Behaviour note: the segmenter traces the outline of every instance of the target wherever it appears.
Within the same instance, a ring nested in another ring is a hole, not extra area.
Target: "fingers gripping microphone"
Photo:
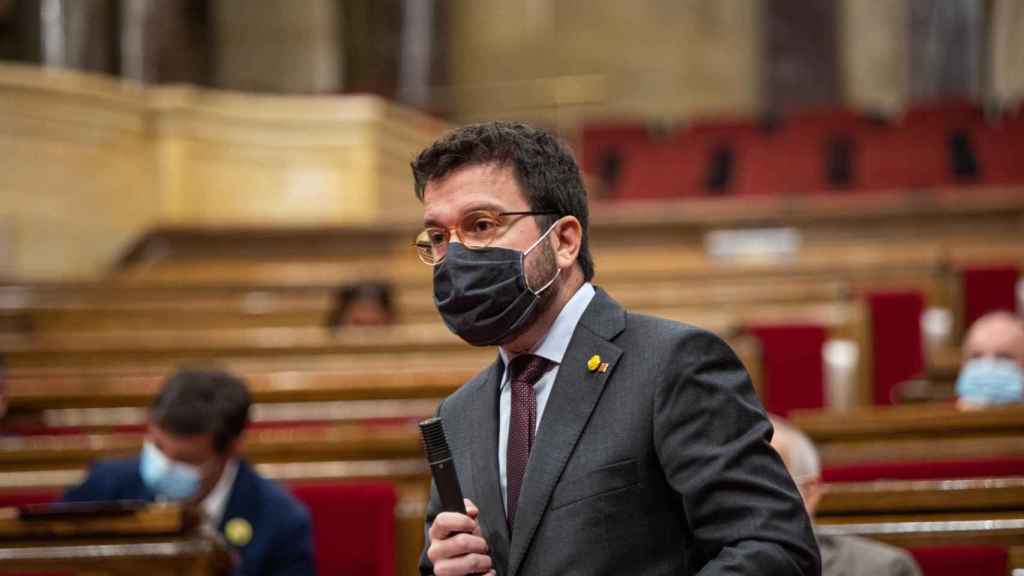
[[[433,417],[419,423],[426,455],[441,502],[442,511],[466,514],[466,510],[460,486],[443,427],[441,418]]]

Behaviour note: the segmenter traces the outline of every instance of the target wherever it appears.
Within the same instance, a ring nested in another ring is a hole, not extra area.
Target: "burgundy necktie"
[[[509,363],[509,370],[511,390],[511,403],[506,460],[507,490],[507,516],[509,527],[512,527],[525,469],[533,442],[536,425],[536,400],[532,388],[548,367],[549,361],[539,356],[525,354],[516,357]]]

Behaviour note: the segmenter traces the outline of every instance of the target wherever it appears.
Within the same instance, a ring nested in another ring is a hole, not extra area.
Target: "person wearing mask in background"
[[[976,409],[988,406],[1022,402],[1024,397],[1024,324],[1017,316],[1005,311],[998,311],[987,314],[976,320],[967,333],[962,350],[963,364],[956,383],[958,406],[963,409]]]
[[[905,550],[874,541],[854,536],[832,536],[816,534],[821,556],[822,576],[920,576],[921,572],[916,562]],[[775,431],[771,444],[779,454],[797,486],[803,499],[808,515],[813,518],[824,489],[821,479],[820,463],[816,449],[810,439],[801,431],[788,422],[772,414],[771,419]]]
[[[663,319],[631,313],[590,282],[595,272],[588,246],[588,206],[579,169],[570,151],[549,132],[520,123],[494,122],[456,128],[419,154],[413,164],[416,195],[424,207],[424,228],[414,243],[419,258],[432,269],[435,306],[451,331],[473,346],[497,346],[496,361],[441,402],[439,407],[468,513],[443,512],[435,489],[426,511],[426,545],[419,573],[449,576],[483,573],[505,576],[705,574],[818,575],[821,569],[810,522],[791,479],[769,442],[771,427],[742,364],[726,343],[707,331]]]
[[[262,477],[239,455],[242,434],[247,422],[251,399],[246,385],[238,378],[219,370],[182,369],[166,381],[151,406],[147,434],[139,457],[106,461],[94,466],[83,483],[68,490],[62,499],[67,502],[124,500],[175,501],[198,505],[207,527],[217,531],[240,559],[236,573],[248,576],[311,576],[315,573],[310,515],[304,506],[278,484]]]
[[[336,333],[345,326],[387,326],[395,323],[395,313],[392,294],[393,290],[391,284],[384,282],[361,282],[339,288],[332,297],[332,304],[323,324],[332,333]]]

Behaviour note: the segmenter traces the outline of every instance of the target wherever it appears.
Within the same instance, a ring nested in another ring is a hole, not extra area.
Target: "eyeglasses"
[[[419,258],[426,264],[432,266],[439,264],[444,258],[453,232],[463,246],[470,249],[482,249],[488,247],[497,239],[504,235],[518,219],[524,216],[559,215],[558,211],[521,211],[497,212],[486,210],[477,210],[466,214],[457,225],[449,227],[429,226],[419,233],[414,243]]]

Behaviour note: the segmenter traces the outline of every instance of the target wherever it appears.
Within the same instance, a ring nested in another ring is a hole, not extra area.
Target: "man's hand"
[[[450,512],[443,512],[437,515],[432,524],[428,534],[430,542],[427,555],[433,566],[435,576],[463,576],[471,574],[483,574],[494,576],[488,545],[476,520],[479,510],[470,500],[464,499],[467,515]]]

